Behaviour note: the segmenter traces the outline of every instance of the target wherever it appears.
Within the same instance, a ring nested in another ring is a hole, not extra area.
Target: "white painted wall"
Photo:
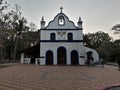
[[[50,35],[51,33],[55,33],[56,37],[56,40],[68,40],[67,35],[68,37],[68,33],[73,33],[73,40],[83,40],[83,37],[82,30],[41,30],[41,40],[50,40]],[[65,32],[65,33],[62,37],[59,33],[63,34],[61,33],[63,33]]]
[[[82,45],[83,44],[78,42],[74,43],[65,43],[67,42],[59,43],[61,42],[57,43],[59,42],[54,43],[56,42],[52,43],[47,42],[45,43],[41,43],[41,57],[45,57],[45,58],[41,58],[41,62],[40,60],[41,64],[41,65],[45,65],[45,61],[46,56],[45,56],[47,51],[49,50],[53,51],[54,59],[54,65],[57,65],[57,49],[62,46],[66,48],[67,52],[66,50],[67,58],[67,65],[71,65],[71,56],[70,55],[72,50],[76,50],[78,52],[79,56],[80,57],[81,56],[85,56],[84,46]],[[84,58],[80,58],[79,58],[79,62],[81,62],[78,64],[84,65],[84,60],[85,62]]]
[[[56,16],[53,21],[50,22],[46,28],[47,29],[77,29],[77,27],[75,27],[74,23],[71,21],[69,19],[64,13],[60,13],[57,15]],[[59,16],[63,16],[65,20],[65,25],[62,25],[62,26],[58,24],[58,22]]]
[[[99,55],[96,50],[93,49],[88,47],[85,47],[85,51],[87,52],[92,51],[94,53],[92,55],[94,59],[94,62],[98,62],[99,60]],[[87,56],[86,55],[86,57],[87,57]],[[86,58],[86,60],[87,60],[87,59]]]

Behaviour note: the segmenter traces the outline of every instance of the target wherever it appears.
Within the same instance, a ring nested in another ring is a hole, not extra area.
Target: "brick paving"
[[[0,90],[102,90],[102,88],[113,85],[120,85],[120,71],[117,70],[117,68],[112,68],[108,66],[105,66],[105,68],[98,67],[94,67],[76,66],[44,66],[25,64],[16,64],[18,65],[13,65],[8,67],[2,68],[0,68]]]

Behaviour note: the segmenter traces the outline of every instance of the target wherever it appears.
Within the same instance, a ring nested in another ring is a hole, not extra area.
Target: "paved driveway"
[[[94,67],[76,66],[43,66],[35,65],[23,64],[19,64],[17,65],[13,65],[9,67],[1,68],[0,69],[0,90],[101,90],[101,88],[102,88],[113,85],[120,84],[120,71],[117,70],[117,68],[113,68],[106,66],[105,67],[105,68],[98,67]]]

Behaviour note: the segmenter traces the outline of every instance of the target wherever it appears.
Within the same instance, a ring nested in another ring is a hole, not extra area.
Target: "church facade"
[[[78,23],[77,21],[78,26],[74,26],[76,25],[71,21],[70,21],[68,17],[63,13],[62,8],[60,8],[60,13],[57,14],[52,21],[49,22],[47,26],[45,26],[44,16],[42,19],[40,23],[41,24],[40,35],[40,57],[35,59],[35,63],[37,64],[44,65],[85,65],[89,57],[88,53],[91,52],[92,52],[92,55],[90,55],[94,58],[94,62],[99,61],[99,57],[97,52],[94,50],[84,46],[83,41],[83,31],[81,18],[79,18]],[[23,53],[21,56],[21,63],[23,63],[25,62]],[[29,57],[28,63],[30,63],[30,59]]]
[[[83,31],[81,18],[79,18],[78,22],[78,26],[74,26],[76,25],[71,21],[69,19],[62,11],[62,7],[61,9],[61,12],[56,15],[53,20],[49,22],[47,26],[45,28],[45,22],[43,18],[44,17],[42,17],[40,33],[40,64],[43,65],[84,65],[86,60],[87,60],[86,48],[83,44]]]

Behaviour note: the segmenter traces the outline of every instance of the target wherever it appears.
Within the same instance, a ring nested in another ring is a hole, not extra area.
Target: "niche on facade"
[[[58,25],[65,25],[65,20],[63,16],[59,16],[58,21]]]

